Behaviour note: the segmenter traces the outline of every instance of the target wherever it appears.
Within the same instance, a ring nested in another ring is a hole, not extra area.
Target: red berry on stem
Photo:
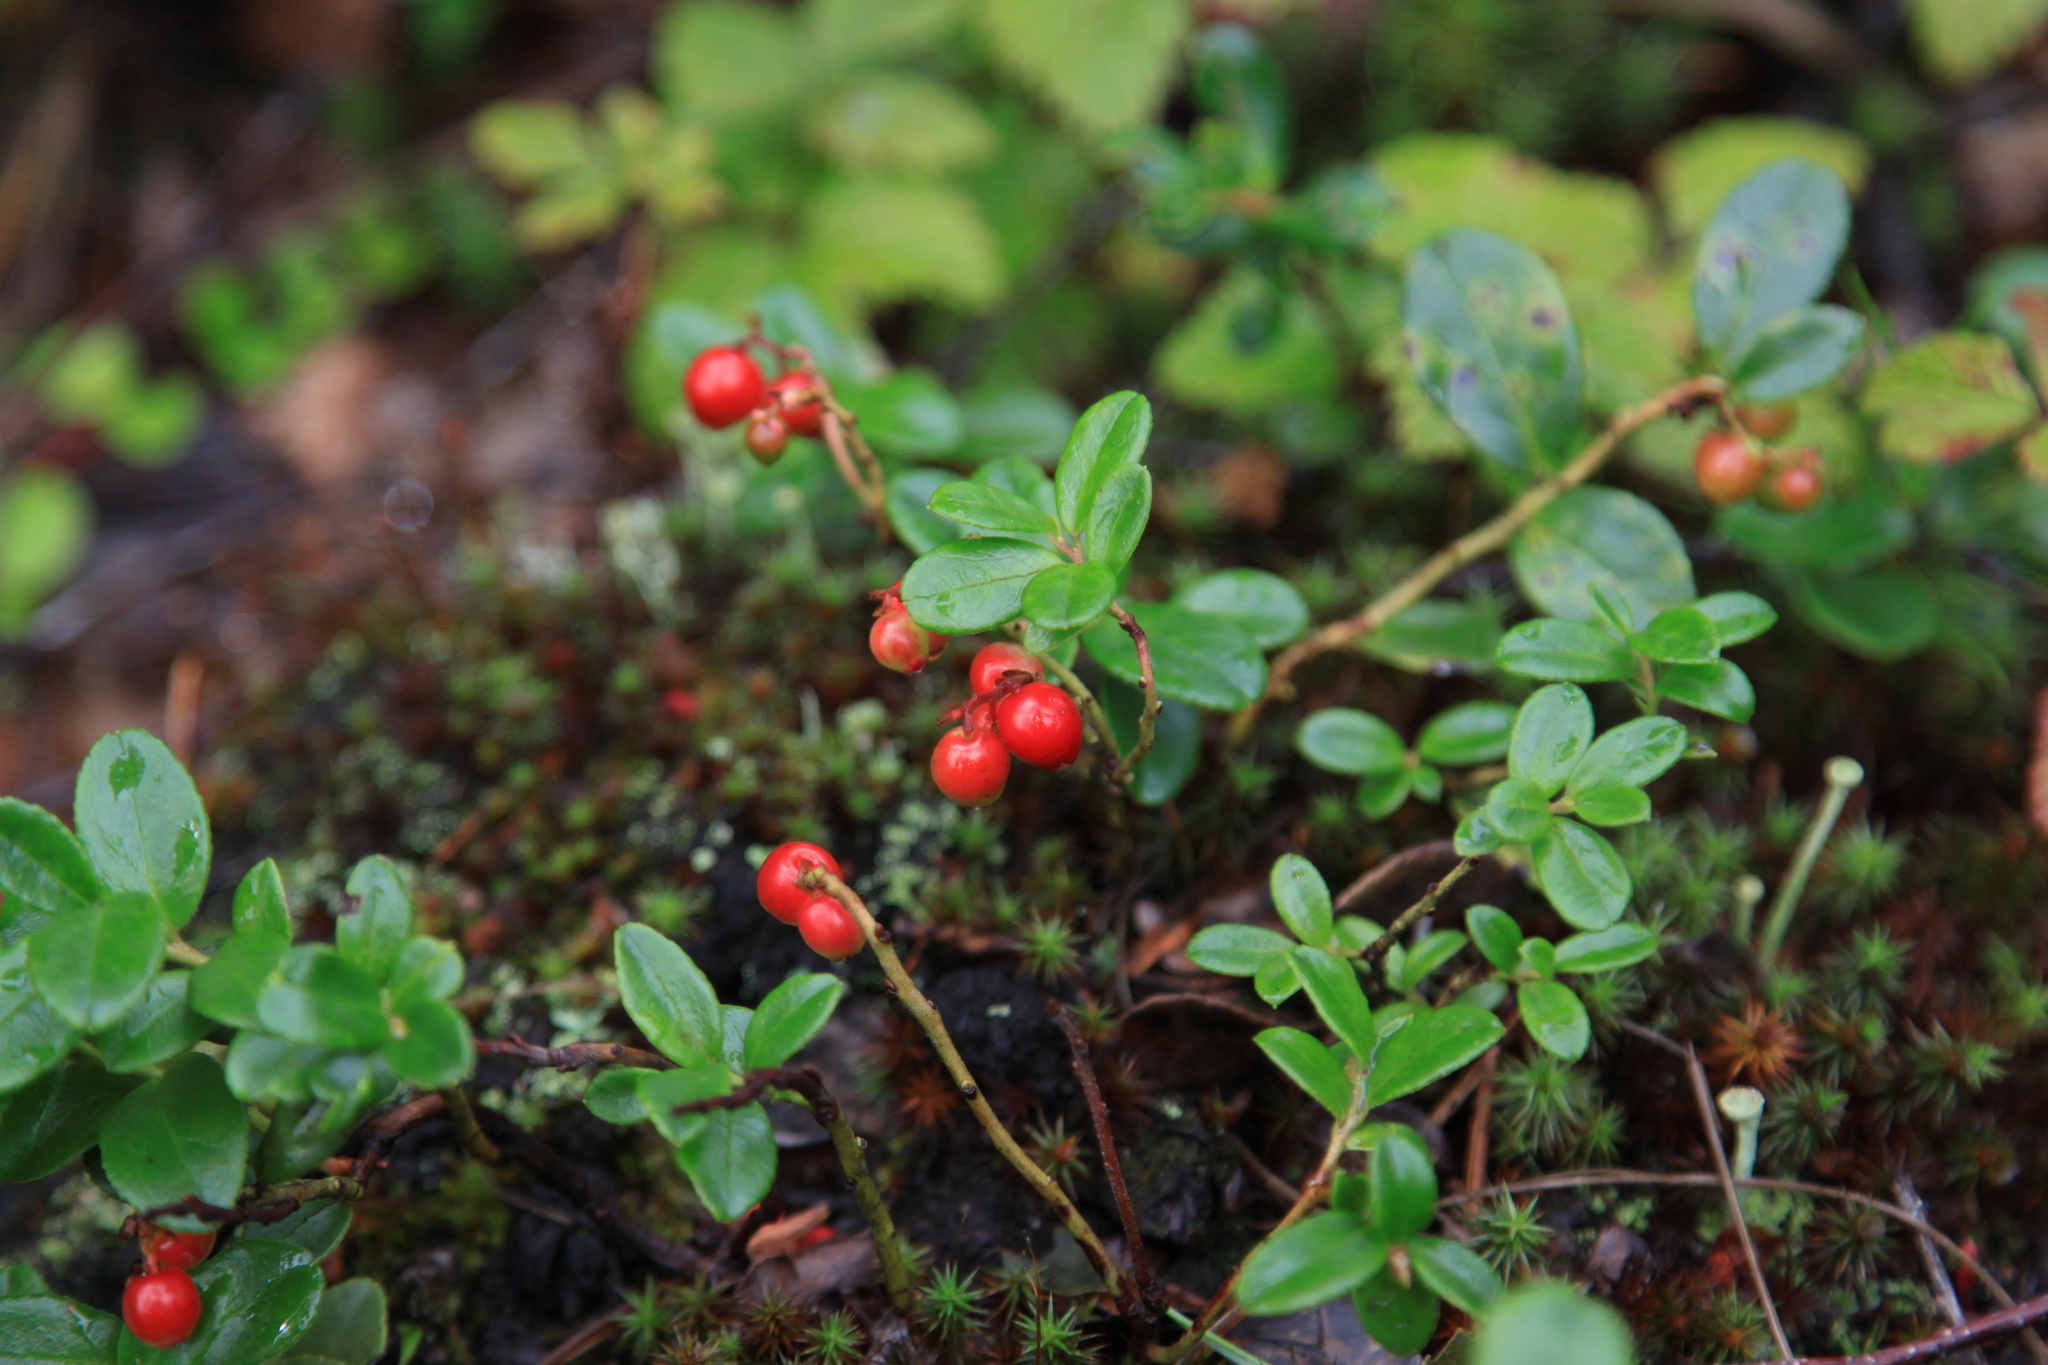
[[[907,611],[900,606],[888,607],[876,618],[870,630],[869,643],[872,655],[883,666],[900,673],[911,674],[921,671],[935,653],[930,634],[912,620]]]
[[[1786,511],[1796,513],[1808,511],[1819,502],[1823,491],[1823,479],[1813,452],[1808,449],[1801,451],[1795,461],[1780,469],[1772,476],[1770,490],[1774,501]]]
[[[758,365],[740,346],[708,347],[693,360],[684,379],[683,392],[696,418],[705,425],[717,429],[733,425],[764,404],[768,389]]]
[[[857,954],[864,945],[864,935],[852,913],[834,897],[817,895],[802,905],[795,922],[803,941],[814,951],[832,961],[842,961]]]
[[[781,376],[769,385],[770,393],[782,401],[782,414],[792,434],[814,438],[821,433],[824,411],[823,402],[817,399],[804,402],[792,402],[806,391],[815,391],[816,381],[800,372],[792,372]]]
[[[785,923],[796,924],[800,910],[819,893],[798,886],[798,879],[812,867],[821,867],[835,877],[843,876],[841,867],[831,853],[812,843],[792,841],[781,844],[768,855],[757,874],[757,895],[764,908],[775,918]]]
[[[140,1238],[141,1249],[145,1257],[155,1268],[187,1270],[202,1263],[212,1253],[217,1235],[211,1231],[199,1233],[176,1232],[153,1226],[147,1226]]]
[[[198,1324],[203,1306],[199,1290],[184,1269],[164,1269],[136,1275],[128,1281],[123,1293],[123,1317],[129,1330],[146,1345],[161,1349],[177,1345],[190,1337]]]
[[[783,417],[763,412],[752,415],[744,437],[748,451],[763,465],[772,464],[786,450],[790,437],[790,426]]]
[[[1767,441],[1774,440],[1783,435],[1794,425],[1798,415],[1796,407],[1789,403],[1770,405],[1747,405],[1736,408],[1736,417],[1744,428],[1759,439]]]
[[[1702,492],[1716,504],[1726,505],[1741,501],[1755,492],[1766,472],[1765,462],[1747,438],[1737,433],[1717,431],[1703,437],[1696,448],[1694,463],[1695,478]]]
[[[1000,797],[1008,776],[1012,754],[985,719],[983,724],[971,733],[964,729],[951,730],[941,736],[932,752],[931,769],[935,783],[943,794],[967,807],[981,807],[991,804]]]
[[[1038,767],[1055,771],[1071,764],[1078,756],[1083,740],[1083,725],[1077,704],[1064,690],[1047,682],[1030,682],[995,705],[996,730],[1004,745],[1019,759]]]
[[[993,689],[1006,672],[1020,670],[1040,679],[1044,677],[1044,665],[1038,658],[1014,643],[998,642],[983,647],[974,657],[970,665],[969,681],[973,694],[980,695]]]

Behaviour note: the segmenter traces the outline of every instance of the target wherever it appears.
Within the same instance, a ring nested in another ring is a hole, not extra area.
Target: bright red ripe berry
[[[1075,762],[1083,741],[1082,721],[1076,703],[1064,690],[1050,683],[1036,682],[1027,684],[995,705],[996,729],[1003,743],[1017,758],[1038,767],[1056,771]]]
[[[764,861],[757,876],[757,895],[762,905],[773,917],[787,924],[797,924],[800,910],[819,893],[798,886],[798,878],[812,867],[822,867],[835,877],[843,876],[842,869],[831,853],[812,843],[791,840],[782,844],[772,851]]]
[[[875,620],[870,630],[869,645],[874,658],[885,667],[901,673],[913,674],[922,670],[943,645],[943,640],[935,649],[930,634],[912,620],[906,609],[897,606],[885,609]]]
[[[807,391],[815,390],[815,381],[799,372],[792,372],[781,376],[769,385],[770,394],[782,400],[782,414],[790,432],[800,436],[815,437],[821,434],[824,410],[822,401],[816,399],[795,404],[791,400]]]
[[[1755,492],[1766,472],[1765,462],[1748,440],[1737,433],[1717,431],[1703,437],[1696,448],[1694,466],[1696,480],[1702,492],[1716,504],[1726,505],[1741,501]]]
[[[756,413],[749,421],[744,439],[747,448],[760,464],[767,465],[774,463],[786,449],[790,438],[790,427],[783,417],[765,413]]]
[[[931,769],[935,783],[943,794],[965,806],[980,807],[992,804],[1002,793],[1010,769],[1011,753],[985,719],[983,724],[972,733],[962,729],[950,730],[940,737],[933,751]]]
[[[696,418],[705,425],[718,430],[733,425],[764,404],[768,387],[756,362],[739,347],[710,347],[701,352],[690,365],[683,383],[684,394]]]
[[[841,961],[858,953],[864,945],[863,932],[851,912],[834,897],[817,896],[810,899],[801,907],[795,922],[803,941],[816,952],[832,961]]]
[[[149,1226],[140,1237],[141,1251],[152,1266],[161,1269],[188,1270],[206,1260],[214,1248],[216,1237],[215,1232],[185,1233]]]
[[[1802,450],[1798,459],[1777,471],[1772,477],[1770,487],[1773,501],[1786,511],[1796,513],[1808,511],[1819,502],[1823,491],[1823,479],[1812,450]]]
[[[974,695],[981,695],[993,689],[1007,671],[1019,670],[1030,673],[1033,677],[1044,678],[1043,662],[1019,646],[1008,642],[998,642],[983,647],[974,657],[970,665],[969,682]]]
[[[128,1281],[123,1293],[123,1317],[129,1330],[146,1345],[161,1349],[177,1345],[190,1338],[198,1323],[203,1306],[199,1290],[184,1269],[165,1269],[136,1275]]]

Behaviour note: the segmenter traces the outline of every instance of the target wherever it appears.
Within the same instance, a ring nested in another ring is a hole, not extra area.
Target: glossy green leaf
[[[1527,843],[1539,837],[1552,821],[1549,796],[1541,786],[1527,778],[1511,777],[1497,783],[1490,789],[1484,810],[1487,823],[1503,838],[1512,843]]]
[[[1524,937],[1522,931],[1510,915],[1494,906],[1479,904],[1469,908],[1466,917],[1467,929],[1473,941],[1487,961],[1501,971],[1514,971],[1518,963],[1518,953]]]
[[[33,1268],[27,1265],[11,1265],[0,1268],[0,1298],[34,1297],[45,1295],[48,1289],[47,1284]]]
[[[1548,899],[1568,923],[1582,930],[1603,930],[1618,920],[1627,907],[1632,885],[1629,873],[1610,843],[1602,836],[1573,820],[1559,819],[1532,849],[1535,874]]]
[[[850,408],[858,414],[861,434],[885,457],[907,460],[947,457],[959,448],[965,432],[959,403],[939,379],[928,370],[911,367],[897,370],[869,384],[857,386],[841,394]],[[841,210],[853,201],[839,200]]]
[[[1694,313],[1701,345],[1708,354],[1737,369],[1768,325],[1787,311],[1812,302],[1826,289],[1847,238],[1850,205],[1841,177],[1833,170],[1797,157],[1770,163],[1736,188],[1716,212],[1700,242],[1693,284]]]
[[[1558,618],[1540,618],[1518,624],[1502,636],[1494,660],[1507,672],[1541,680],[1578,682],[1617,681],[1633,677],[1636,667],[1632,652],[1620,640],[1593,626]]]
[[[1558,792],[1589,749],[1593,739],[1594,721],[1591,706],[1581,688],[1564,682],[1541,688],[1523,703],[1511,733],[1507,762],[1511,776],[1527,779],[1545,796]]]
[[[1501,1292],[1500,1281],[1486,1261],[1468,1247],[1444,1238],[1417,1238],[1408,1245],[1415,1276],[1428,1288],[1463,1311],[1476,1316],[1482,1314]]]
[[[1088,527],[1099,494],[1119,468],[1141,461],[1151,432],[1152,416],[1149,402],[1140,394],[1123,390],[1098,401],[1081,415],[1069,436],[1055,472],[1055,503],[1060,522],[1072,532]]]
[[[972,460],[989,463],[998,460],[1025,461],[1050,467],[1054,463],[1077,417],[1067,399],[1048,389],[1026,386],[999,386],[978,389],[963,401],[965,432],[963,455]],[[1047,480],[1047,510],[1051,506],[1050,485]]]
[[[1811,512],[1799,514],[1771,511],[1753,499],[1721,510],[1715,518],[1715,531],[1754,559],[1773,565],[1836,573],[1851,573],[1882,561],[1914,542],[1917,532],[1913,514],[1882,490],[1873,489],[1830,501]]]
[[[1433,1160],[1426,1142],[1410,1128],[1394,1127],[1373,1149],[1368,1176],[1373,1231],[1388,1242],[1400,1244],[1424,1230],[1435,1220],[1438,1189]]]
[[[1372,1108],[1411,1093],[1473,1061],[1499,1040],[1505,1029],[1496,1016],[1470,1006],[1452,1005],[1418,1012],[1380,1044],[1369,1081],[1369,1101]]]
[[[1282,934],[1258,926],[1220,924],[1206,927],[1195,934],[1188,944],[1186,951],[1189,958],[1204,969],[1230,976],[1253,976],[1276,954],[1287,954],[1296,944]]]
[[[146,1347],[130,1334],[122,1333],[119,1365],[261,1365],[288,1351],[310,1325],[322,1294],[322,1277],[318,1264],[300,1247],[270,1238],[256,1237],[237,1241],[191,1272],[205,1306],[194,1334],[182,1344],[161,1351]]]
[[[919,557],[903,578],[902,598],[916,623],[947,634],[965,634],[994,629],[1021,616],[1026,587],[1040,571],[1066,560],[1045,545],[1000,537],[954,540]]]
[[[927,509],[928,500],[941,488],[955,481],[956,476],[949,470],[913,467],[896,470],[888,475],[884,500],[884,510],[896,535],[913,553],[924,554],[961,537],[967,528]]]
[[[1548,940],[1540,937],[1526,938],[1520,949],[1520,967],[1547,979],[1557,974],[1556,949]]]
[[[1596,610],[1595,624],[1606,624],[1622,639],[1636,633],[1637,618],[1633,607],[1619,590],[1607,582],[1596,579],[1588,584],[1588,595]]]
[[[1320,873],[1308,859],[1295,854],[1284,854],[1274,864],[1269,875],[1269,886],[1276,912],[1301,943],[1328,948],[1333,936],[1332,903],[1328,886]]]
[[[1135,551],[1148,524],[1154,496],[1151,472],[1141,465],[1127,464],[1114,471],[1102,486],[1081,538],[1087,560],[1120,571]]]
[[[691,1180],[697,1194],[713,1218],[727,1223],[744,1215],[767,1194],[775,1176],[777,1155],[773,1131],[764,1108],[757,1102],[732,1111],[716,1111],[706,1115],[698,1133],[677,1147],[678,1162]]]
[[[1703,596],[1692,604],[1693,609],[1704,615],[1714,624],[1721,647],[1726,648],[1756,638],[1770,629],[1778,619],[1778,613],[1764,600],[1746,592],[1730,591]]]
[[[1651,716],[1629,721],[1600,735],[1572,771],[1567,788],[1574,794],[1597,786],[1622,785],[1643,787],[1664,773],[1683,756],[1689,741],[1685,728],[1674,719]]]
[[[1471,1365],[1634,1365],[1637,1359],[1625,1319],[1606,1301],[1583,1294],[1571,1285],[1557,1282],[1540,1282],[1511,1289],[1490,1307],[1480,1325],[1471,1353]]]
[[[355,908],[343,910],[336,921],[336,945],[342,956],[363,969],[373,980],[382,983],[391,972],[411,930],[412,913],[411,899],[398,868],[387,858],[373,855],[358,862],[349,875],[346,888]]]
[[[1438,1294],[1418,1280],[1404,1288],[1387,1269],[1382,1269],[1353,1293],[1353,1305],[1361,1325],[1377,1344],[1396,1357],[1418,1354],[1435,1334],[1440,1311]]]
[[[1254,989],[1263,1001],[1272,1006],[1277,1006],[1301,989],[1302,983],[1290,953],[1273,955],[1254,972]]]
[[[1334,1116],[1342,1118],[1350,1111],[1352,1086],[1343,1066],[1323,1043],[1301,1030],[1276,1026],[1254,1036],[1255,1043],[1284,1073]]]
[[[1389,724],[1366,712],[1346,707],[1332,707],[1314,713],[1304,719],[1295,734],[1296,749],[1315,766],[1331,772],[1348,775],[1394,772],[1404,766],[1407,750],[1398,733]]]
[[[190,1008],[187,997],[193,974],[183,971],[165,971],[156,976],[139,1001],[110,1026],[92,1039],[109,1071],[134,1072],[153,1067],[187,1050],[211,1030],[210,1021]]]
[[[54,916],[78,911],[100,899],[101,889],[84,845],[49,811],[11,797],[0,797],[0,893],[9,911],[17,914],[26,908]]]
[[[1598,613],[1589,591],[1594,583],[1601,583],[1622,594],[1637,621],[1646,621],[1665,609],[1689,604],[1696,596],[1691,566],[1682,540],[1662,512],[1645,500],[1616,488],[1582,485],[1563,494],[1535,516],[1511,542],[1508,555],[1518,584],[1527,598],[1545,613],[1575,621],[1592,621]]]
[[[1498,761],[1506,756],[1517,708],[1503,702],[1475,701],[1454,706],[1436,715],[1423,728],[1416,742],[1416,753],[1427,763],[1445,766],[1470,766]]]
[[[425,935],[413,935],[406,940],[386,984],[394,1003],[402,1004],[415,1000],[446,1000],[462,986],[464,974],[462,958],[451,942]]]
[[[204,892],[212,856],[212,839],[206,813],[189,775],[162,742],[144,731],[131,729],[104,736],[90,751],[77,778],[75,813],[79,837],[91,859],[101,884],[110,892],[139,892],[156,902],[169,928],[182,927],[197,909]]]
[[[304,1251],[314,1262],[323,1261],[341,1245],[352,1223],[354,1206],[344,1201],[328,1199],[308,1201],[277,1222],[266,1224],[244,1223],[235,1230],[236,1241],[267,1240],[283,1242]]]
[[[1932,584],[1925,573],[1904,565],[1884,565],[1855,574],[1829,575],[1788,572],[1783,576],[1794,608],[1822,636],[1859,656],[1887,662],[1906,658],[1931,644],[1940,629],[1940,607]]]
[[[1466,815],[1455,829],[1453,840],[1455,850],[1461,857],[1479,857],[1494,852],[1509,842],[1488,820],[1484,807]]]
[[[98,904],[46,922],[26,941],[28,973],[40,998],[70,1025],[88,1033],[108,1028],[139,1001],[160,968],[166,934],[160,902],[148,893],[120,890]]]
[[[1245,1260],[1234,1290],[1239,1307],[1249,1315],[1268,1316],[1295,1312],[1327,1302],[1355,1289],[1386,1265],[1387,1244],[1351,1214],[1332,1211],[1314,1214],[1272,1236]]]
[[[17,1089],[54,1067],[66,1055],[77,1035],[77,1030],[40,996],[32,985],[28,960],[29,944],[22,943],[0,952],[0,1096]]]
[[[1753,688],[1746,674],[1729,660],[1722,659],[1710,664],[1670,666],[1659,671],[1656,680],[1657,693],[1674,701],[1731,721],[1746,722],[1754,713],[1755,697]]]
[[[219,946],[212,958],[193,973],[188,1000],[195,1010],[212,1019],[243,1029],[259,1028],[258,999],[290,946],[288,938],[259,930],[238,931]]]
[[[382,1046],[389,1033],[377,983],[365,970],[327,945],[313,944],[289,949],[272,979],[262,988],[257,999],[257,1015],[264,1029],[280,1038],[325,1049],[368,1050]]]
[[[1600,931],[1573,935],[1555,947],[1555,970],[1559,972],[1588,974],[1619,969],[1647,959],[1655,954],[1658,948],[1658,936],[1645,926],[1631,923],[1619,923]]]
[[[1731,375],[1740,397],[1753,402],[1775,402],[1800,394],[1832,379],[1844,369],[1862,344],[1865,324],[1858,314],[1834,305],[1810,305],[1783,313],[1760,331]]]
[[[1574,803],[1573,814],[1590,824],[1605,827],[1623,826],[1642,822],[1650,817],[1651,805],[1647,794],[1637,787],[1616,784],[1589,787],[1574,792],[1572,796]]]
[[[962,525],[996,531],[1022,533],[1049,533],[1053,528],[1053,519],[1032,502],[1006,489],[981,482],[956,480],[942,485],[930,495],[927,505],[930,511]]]
[[[225,1066],[230,1088],[241,1099],[253,1103],[274,1099],[300,1103],[310,1100],[310,1071],[324,1059],[326,1051],[314,1045],[295,1043],[250,1029],[239,1031],[228,1047]]]
[[[474,1071],[475,1045],[466,1019],[445,1002],[429,998],[415,998],[398,1007],[390,1039],[383,1045],[382,1056],[397,1079],[424,1089],[444,1089],[465,1079]]]
[[[1127,609],[1147,634],[1159,693],[1197,707],[1234,711],[1257,699],[1264,692],[1267,664],[1255,642],[1230,620],[1167,604],[1136,604]],[[1084,645],[1106,670],[1126,683],[1138,686],[1141,677],[1134,643],[1115,620],[1101,620],[1083,634]]]
[[[1590,1020],[1576,993],[1570,987],[1551,980],[1523,982],[1517,989],[1517,999],[1524,1025],[1534,1040],[1548,1051],[1568,1061],[1576,1061],[1584,1054],[1591,1040]]]
[[[1405,803],[1413,784],[1413,773],[1404,768],[1387,772],[1367,774],[1360,779],[1354,803],[1361,814],[1372,820],[1385,820]]]
[[[373,1279],[358,1277],[328,1286],[321,1293],[311,1322],[280,1362],[313,1361],[337,1362],[341,1365],[372,1365],[385,1351],[388,1333],[386,1300],[381,1285]]]
[[[216,1207],[234,1206],[242,1182],[248,1151],[248,1124],[242,1103],[230,1091],[220,1065],[204,1053],[190,1052],[177,1059],[159,1076],[128,1094],[109,1114],[102,1127],[101,1153],[106,1176],[123,1199],[147,1211],[193,1196]],[[207,1225],[189,1217],[172,1215],[158,1221],[183,1230],[199,1230]]]
[[[1292,584],[1277,575],[1254,569],[1231,569],[1212,574],[1185,587],[1175,594],[1173,604],[1198,612],[1225,617],[1240,627],[1262,649],[1273,649],[1289,643],[1306,631],[1309,621],[1308,608]]]
[[[1153,748],[1138,764],[1126,792],[1132,802],[1148,808],[1162,805],[1179,794],[1193,774],[1201,753],[1202,732],[1199,714],[1182,701],[1163,698],[1161,711],[1155,719]],[[1127,751],[1136,744],[1142,692],[1112,675],[1104,679],[1098,694],[1121,750]]]
[[[236,933],[259,933],[289,940],[293,930],[287,895],[280,870],[274,859],[266,858],[250,870],[238,885],[232,903],[231,921]]]
[[[1474,600],[1426,599],[1397,614],[1383,626],[1362,638],[1356,647],[1364,654],[1412,672],[1437,673],[1447,670],[1482,672],[1491,666],[1502,634],[1502,608],[1500,599],[1490,596]]]
[[[637,1026],[656,1047],[681,1067],[699,1067],[718,1055],[722,1031],[719,1008],[714,992],[701,970],[675,943],[645,924],[632,924],[622,927],[613,938],[622,1002]]]
[[[1712,622],[1702,613],[1690,607],[1668,608],[1654,617],[1644,629],[1631,635],[1627,641],[1634,650],[1662,663],[1679,664],[1705,664],[1719,658],[1720,638]]]
[[[80,1059],[48,1071],[26,1085],[0,1097],[0,1184],[37,1179],[55,1170],[98,1142],[103,1117],[140,1083],[140,1078],[110,1074],[93,1061]]]
[[[8,1365],[114,1365],[117,1342],[126,1334],[119,1319],[69,1299],[43,1293],[0,1297],[0,1361]]]
[[[1584,393],[1584,378],[1577,334],[1562,289],[1544,261],[1524,245],[1479,229],[1457,229],[1436,239],[1408,259],[1404,307],[1405,342],[1424,394],[1459,426],[1486,455],[1510,469],[1547,468],[1562,462],[1578,433]]]
[[[1022,612],[1030,620],[1046,630],[1057,632],[1080,628],[1099,618],[1114,599],[1117,589],[1117,578],[1104,564],[1093,562],[1056,564],[1040,571],[1026,585],[1021,604]]]
[[[1303,946],[1295,949],[1289,958],[1320,1018],[1357,1057],[1372,1058],[1378,1039],[1373,1027],[1373,1017],[1354,969],[1348,962],[1318,947]]]
[[[748,1070],[781,1066],[824,1027],[839,1003],[845,987],[838,979],[826,973],[808,973],[790,977],[772,990],[755,1011],[744,1038],[744,1067]]]
[[[624,1125],[647,1120],[650,1116],[640,1097],[639,1086],[644,1078],[661,1074],[653,1069],[632,1067],[614,1067],[601,1072],[591,1080],[583,1096],[585,1105],[593,1114],[609,1123]]]
[[[1452,930],[1435,930],[1404,952],[1397,990],[1405,992],[1416,991],[1428,977],[1462,950],[1468,941],[1465,934]]]
[[[1431,803],[1441,801],[1443,790],[1443,780],[1441,772],[1436,768],[1425,763],[1416,765],[1407,775],[1410,787],[1418,798]]]

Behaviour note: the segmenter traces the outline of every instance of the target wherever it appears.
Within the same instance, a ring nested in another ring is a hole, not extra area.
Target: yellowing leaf
[[[1845,131],[1804,120],[1763,116],[1718,118],[1664,144],[1652,159],[1651,176],[1674,234],[1683,239],[1698,235],[1730,192],[1764,166],[1789,156],[1802,158],[1837,171],[1852,196],[1859,194],[1870,168],[1870,152],[1860,139]]]
[[[1938,332],[1897,353],[1873,378],[1864,395],[1865,410],[1882,421],[1881,445],[1888,451],[1919,462],[1959,459],[2021,431],[2040,417],[2039,403],[2019,372],[2007,344],[2000,338],[1976,333]]]
[[[533,188],[548,178],[587,167],[598,156],[594,131],[586,128],[583,113],[574,105],[558,100],[521,101],[509,100],[488,105],[472,119],[469,139],[471,152],[489,174],[516,188]]]
[[[848,307],[909,298],[924,298],[969,309],[985,306],[999,297],[1005,281],[994,238],[974,201],[956,189],[934,184],[877,180],[845,180],[823,187],[806,204],[803,253],[808,281],[820,296]]]
[[[1961,85],[1989,74],[2013,55],[2048,18],[2048,0],[1907,0],[1913,38],[1927,67],[1946,82]]]
[[[849,85],[816,110],[810,122],[811,137],[829,158],[849,169],[937,174],[985,162],[996,148],[996,133],[974,104],[948,86],[916,75],[886,72]]]
[[[1161,103],[1172,75],[1176,53],[1191,20],[1184,0],[979,0],[978,17],[996,59],[1005,69],[1046,98],[1066,121],[1086,133],[1104,133],[1131,126],[1148,117]]]
[[[780,8],[734,0],[686,0],[670,9],[656,31],[652,60],[655,82],[665,101],[689,114],[714,121],[775,111],[796,97],[811,74],[805,68],[794,18]]]

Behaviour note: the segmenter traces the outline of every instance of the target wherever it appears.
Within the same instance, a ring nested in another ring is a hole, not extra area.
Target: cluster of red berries
[[[960,728],[943,733],[933,751],[930,770],[940,791],[963,806],[980,807],[993,803],[1004,790],[1013,756],[1037,767],[1058,771],[1077,759],[1083,739],[1082,719],[1074,699],[1060,687],[1043,681],[1043,662],[1014,644],[999,641],[980,650],[970,665],[970,682],[974,695],[945,718],[961,720]]]
[[[757,875],[757,895],[762,905],[774,918],[796,927],[807,946],[831,961],[841,961],[858,953],[864,943],[864,932],[850,910],[831,894],[806,890],[800,884],[800,878],[812,868],[822,868],[836,878],[844,875],[832,854],[811,842],[793,841],[778,845],[764,861]]]
[[[692,362],[683,380],[683,393],[698,421],[716,430],[747,420],[745,440],[748,451],[764,464],[772,463],[782,454],[792,436],[817,437],[823,429],[824,407],[815,376],[801,370],[789,370],[770,382],[742,344],[705,348]]]
[[[1729,505],[1759,494],[1767,504],[1788,512],[1806,512],[1819,502],[1824,488],[1821,461],[1813,448],[1804,446],[1788,451],[1773,451],[1758,444],[1784,434],[1796,416],[1791,406],[1737,409],[1741,430],[1711,432],[1702,437],[1695,450],[1694,471],[1698,487],[1714,504]]]
[[[919,672],[945,649],[951,637],[928,631],[912,620],[900,597],[901,579],[895,584],[871,594],[878,602],[869,636],[870,651],[877,662],[896,672],[910,674]]]
[[[146,1225],[139,1239],[145,1260],[142,1270],[130,1278],[123,1292],[123,1318],[130,1332],[145,1344],[161,1350],[182,1343],[194,1333],[203,1309],[202,1298],[188,1271],[208,1258],[215,1244],[215,1233],[180,1233]]]

